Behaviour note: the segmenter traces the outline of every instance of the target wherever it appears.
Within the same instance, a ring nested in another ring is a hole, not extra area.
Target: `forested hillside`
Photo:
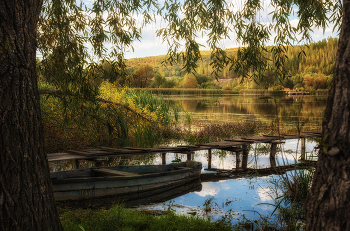
[[[329,38],[307,45],[291,46],[287,47],[286,54],[288,58],[283,67],[288,75],[283,79],[278,79],[276,73],[275,67],[271,64],[268,69],[263,72],[265,76],[264,81],[246,79],[244,80],[228,66],[225,66],[217,79],[212,75],[212,68],[210,65],[210,51],[201,51],[201,59],[197,64],[196,73],[186,75],[182,69],[183,63],[178,63],[171,66],[164,62],[166,55],[130,59],[126,60],[126,66],[122,69],[118,68],[118,62],[111,60],[103,60],[98,64],[86,71],[86,76],[89,82],[98,87],[104,81],[109,81],[117,86],[137,88],[191,88],[232,90],[237,92],[243,89],[266,89],[278,91],[284,88],[304,90],[312,92],[316,90],[329,88],[333,74],[338,38]],[[45,74],[40,61],[38,59],[39,81],[50,83],[55,80]],[[238,47],[225,50],[231,58],[236,58]],[[266,57],[273,61],[273,55],[272,47],[267,47]],[[50,60],[44,60],[44,62],[50,62]]]
[[[257,83],[248,81],[248,88],[268,88],[282,86],[290,88],[306,88],[306,90],[311,90],[324,89],[328,88],[333,72],[334,65],[338,40],[337,38],[329,38],[306,45],[289,46],[287,51],[288,61],[283,65],[288,73],[286,79],[281,82],[275,78],[273,66],[264,72],[268,78],[262,83]],[[184,77],[184,73],[181,69],[182,65],[181,63],[172,66],[163,63],[167,56],[165,55],[140,58],[127,59],[127,72],[133,73],[141,66],[148,65],[153,67],[155,73],[158,73],[164,77],[172,77],[175,82],[167,87],[180,87],[184,84],[179,83],[180,81],[179,77]],[[212,70],[210,66],[210,51],[201,51],[202,59],[198,64],[197,75],[210,77]],[[225,87],[230,88],[239,88],[240,77],[231,70],[230,66],[226,66],[219,75],[219,78],[226,79],[234,79]],[[237,48],[226,49],[230,57],[236,56]],[[271,59],[274,53],[270,52],[272,47],[269,47],[266,55]],[[213,83],[209,86],[209,88],[213,88]],[[155,87],[162,87],[160,86],[152,86]]]
[[[285,66],[290,71],[290,75],[295,75],[299,73],[308,72],[322,73],[326,75],[332,74],[333,70],[338,39],[336,38],[329,38],[316,42],[312,43],[307,46],[300,46],[288,47],[287,55],[289,59]],[[182,72],[181,70],[182,64],[180,63],[172,66],[161,63],[166,59],[166,55],[161,55],[159,56],[154,56],[139,58],[127,59],[127,68],[130,72],[134,72],[139,66],[148,64],[154,67],[154,71],[161,70],[165,77],[181,76]],[[197,72],[201,74],[210,75],[212,70],[209,65],[210,61],[210,51],[201,51],[202,61],[198,65]],[[220,77],[225,78],[229,78],[234,76],[234,73],[229,71],[230,67],[228,65],[221,74]],[[226,50],[230,56],[234,56],[236,54],[237,48],[231,48]],[[272,58],[272,52],[268,55]]]

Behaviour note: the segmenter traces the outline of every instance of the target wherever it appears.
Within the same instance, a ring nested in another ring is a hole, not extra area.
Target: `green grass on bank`
[[[156,231],[165,230],[195,230],[202,231],[209,230],[213,231],[218,230],[223,231],[228,230],[232,230],[232,226],[222,221],[216,222],[212,222],[206,219],[193,216],[176,215],[171,212],[161,216],[156,216],[145,214],[135,210],[126,209],[120,206],[116,206],[109,210],[84,210],[80,209],[67,212],[61,215],[61,221],[65,231],[71,231],[83,230],[88,231],[117,231],[121,230],[125,231],[152,230]]]
[[[236,91],[227,91],[220,89],[207,89],[187,88],[132,88],[135,90],[139,90],[148,91],[153,94],[168,95],[187,95],[191,94],[196,95],[214,95],[233,94],[237,94],[240,92]]]
[[[243,89],[238,91],[234,90],[211,89],[200,89],[194,88],[190,89],[182,88],[131,88],[129,89],[136,90],[140,90],[150,92],[151,94],[164,95],[227,95],[231,94],[248,95],[269,95],[280,96],[287,95],[287,93],[283,91],[274,91],[263,89]],[[330,90],[324,89],[320,89],[313,91],[309,91],[310,95],[327,95],[329,91]]]

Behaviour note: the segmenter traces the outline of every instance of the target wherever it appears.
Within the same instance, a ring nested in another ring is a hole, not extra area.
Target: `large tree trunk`
[[[47,159],[43,147],[43,132],[37,85],[36,68],[36,38],[37,24],[43,0],[0,0],[0,230],[62,230],[55,205]]]
[[[307,230],[350,230],[350,139],[349,135],[350,129],[350,0],[343,0],[343,16],[337,54],[332,86],[326,108],[322,131],[322,142],[319,157],[314,176],[311,189],[309,193],[306,205],[306,214]]]

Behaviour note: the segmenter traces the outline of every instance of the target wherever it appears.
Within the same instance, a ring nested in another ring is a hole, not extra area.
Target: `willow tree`
[[[335,28],[341,28],[334,78],[327,105],[322,132],[322,146],[307,206],[307,229],[312,230],[349,230],[349,172],[350,143],[349,136],[350,127],[349,81],[350,9],[349,0],[273,0],[269,3],[259,0],[250,0],[227,3],[222,0],[190,0],[184,1],[170,0],[161,5],[156,1],[148,0],[102,0],[88,1],[66,0],[6,0],[0,0],[0,182],[0,230],[62,230],[54,203],[47,160],[43,147],[43,132],[37,82],[36,60],[36,51],[39,50],[43,57],[41,74],[60,92],[60,98],[63,107],[78,105],[79,110],[89,110],[83,106],[88,102],[94,103],[99,91],[89,84],[90,75],[97,72],[89,70],[98,67],[94,60],[110,59],[116,66],[114,76],[125,76],[124,52],[132,48],[132,42],[140,39],[142,27],[161,17],[164,26],[156,32],[169,47],[167,63],[182,62],[184,71],[188,73],[193,72],[200,57],[199,48],[203,45],[198,43],[201,34],[205,34],[208,45],[212,51],[210,64],[213,70],[213,77],[228,64],[233,71],[242,76],[260,81],[264,79],[263,72],[271,69],[282,80],[286,74],[284,64],[288,47],[296,42],[307,42],[311,40],[310,34],[314,28],[325,28],[331,22],[335,24]],[[235,57],[229,57],[220,45],[223,40],[228,39],[231,32],[235,34],[235,40],[241,45]],[[267,59],[265,43],[273,38],[275,45],[272,50],[273,60]],[[292,25],[290,21],[291,16],[299,18],[297,25]],[[268,14],[272,21],[266,20]]]

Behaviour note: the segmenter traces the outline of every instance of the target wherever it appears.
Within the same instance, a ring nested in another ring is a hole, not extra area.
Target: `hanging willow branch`
[[[144,119],[153,124],[153,121],[152,121],[145,117],[141,114],[137,112],[129,107],[123,104],[107,100],[106,100],[102,98],[96,98],[96,102],[97,101],[104,103],[111,104],[123,107],[125,109],[139,116]],[[60,97],[61,97],[62,94],[61,91],[57,90],[41,89],[39,89],[39,94],[44,95],[54,95]]]

